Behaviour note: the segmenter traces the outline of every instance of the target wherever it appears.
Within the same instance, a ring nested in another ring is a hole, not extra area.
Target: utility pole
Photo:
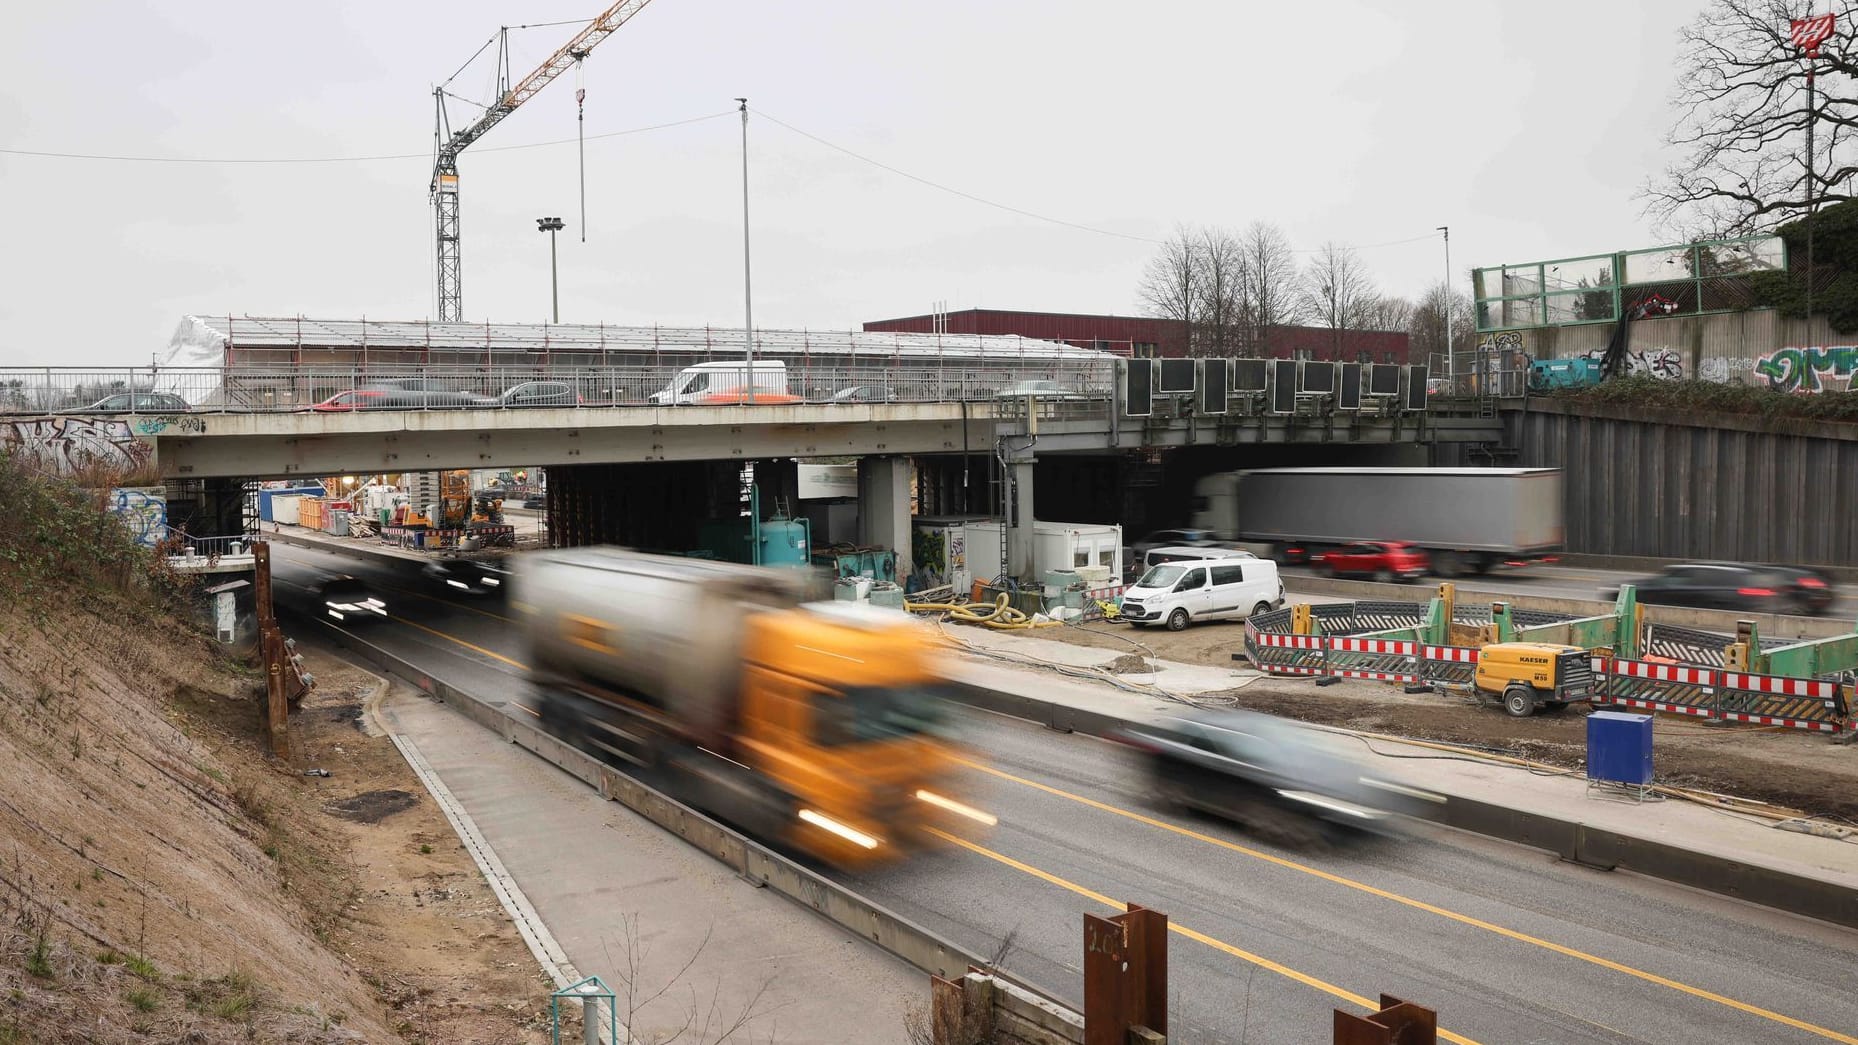
[[[1452,274],[1449,246],[1449,226],[1441,226],[1436,229],[1442,232],[1444,239],[1445,267],[1444,304],[1446,344],[1446,375],[1449,383],[1455,375],[1455,365],[1453,359],[1453,299],[1451,282]]]
[[[1816,119],[1815,79],[1814,74],[1820,47],[1832,35],[1835,25],[1835,13],[1790,20],[1791,40],[1804,51],[1807,62],[1806,82],[1807,88],[1806,152],[1805,158],[1808,220],[1807,226],[1806,299],[1806,316],[1810,333],[1813,316],[1814,240],[1817,191],[1815,171],[1814,138]]]
[[[746,105],[746,98],[738,97],[742,131],[743,209],[745,321],[744,337],[747,372],[745,376],[747,388],[747,402],[752,404],[755,400],[755,350],[753,340],[751,271],[750,266],[749,187],[748,172],[748,111]]]
[[[550,238],[552,304],[553,304],[553,322],[559,325],[558,270],[556,248],[556,233],[564,228],[564,223],[560,217],[545,217],[536,219],[538,223],[538,231],[547,232]]]

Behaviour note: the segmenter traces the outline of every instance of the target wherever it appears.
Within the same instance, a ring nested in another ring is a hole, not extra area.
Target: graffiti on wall
[[[133,422],[136,431],[144,435],[157,435],[169,431],[192,434],[203,434],[206,430],[205,419],[189,415],[158,415],[135,418]]]
[[[1666,346],[1638,351],[1627,351],[1620,376],[1643,376],[1666,380],[1682,380],[1684,376],[1683,360],[1678,352]],[[1584,357],[1598,366],[1605,355],[1604,350],[1591,350]]]
[[[140,440],[124,420],[77,417],[50,417],[0,422],[0,450],[31,469],[59,474],[70,474],[88,467],[98,467],[121,471],[133,471],[150,463],[152,445]]]
[[[156,547],[165,538],[166,524],[165,490],[162,486],[149,487],[125,487],[112,489],[111,510],[137,542],[147,547]]]
[[[1701,380],[1722,383],[1746,384],[1750,382],[1759,363],[1758,359],[1751,357],[1709,357],[1700,361],[1697,377]]]
[[[1830,347],[1783,348],[1763,356],[1755,362],[1754,372],[1765,378],[1769,387],[1777,391],[1815,393],[1827,390],[1839,391],[1851,390],[1851,378],[1858,365],[1858,346],[1834,346]]]

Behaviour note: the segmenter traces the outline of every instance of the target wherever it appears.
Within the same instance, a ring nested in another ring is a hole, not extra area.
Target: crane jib
[[[435,137],[443,139],[437,148],[431,186],[435,207],[440,208],[437,241],[440,321],[462,320],[460,239],[458,231],[458,188],[457,155],[566,70],[583,59],[596,46],[647,5],[651,0],[621,0],[599,15],[541,65],[512,87],[475,122],[447,138],[444,133],[447,127],[442,100],[439,106],[439,123]]]

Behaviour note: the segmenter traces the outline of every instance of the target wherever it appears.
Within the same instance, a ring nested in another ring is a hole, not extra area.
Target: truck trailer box
[[[1406,541],[1425,548],[1519,556],[1559,550],[1565,539],[1561,472],[1548,468],[1340,468],[1255,469],[1206,477],[1197,484],[1195,525],[1243,541],[1332,545],[1379,540]]]

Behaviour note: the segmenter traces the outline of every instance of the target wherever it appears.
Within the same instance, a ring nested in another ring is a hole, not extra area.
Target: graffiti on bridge
[[[1850,390],[1852,374],[1858,369],[1858,346],[1833,346],[1829,347],[1786,347],[1761,357],[1755,363],[1754,372],[1766,378],[1769,387],[1777,391],[1815,393],[1827,390]]]
[[[152,454],[152,446],[138,438],[125,420],[77,417],[50,417],[0,422],[0,451],[9,454],[17,462],[35,470],[59,474],[70,474],[89,467],[99,467],[116,471],[134,471],[148,464]]]
[[[205,419],[189,415],[158,415],[133,419],[134,430],[143,435],[155,435],[172,430],[176,432],[190,434],[203,434],[206,430]]]
[[[151,487],[125,487],[112,489],[111,511],[116,515],[135,541],[146,547],[156,547],[165,539],[166,521],[165,488],[159,486]]]

